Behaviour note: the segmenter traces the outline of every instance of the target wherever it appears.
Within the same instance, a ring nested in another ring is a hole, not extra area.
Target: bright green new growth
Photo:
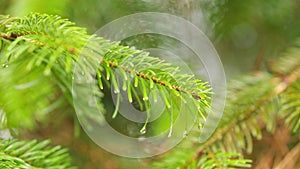
[[[77,77],[72,71],[76,62],[86,77],[96,78],[98,89],[104,89],[111,85],[117,96],[117,105],[126,99],[130,102],[137,102],[140,110],[148,110],[150,98],[149,93],[152,89],[158,91],[169,111],[171,125],[180,109],[178,102],[187,102],[191,110],[197,114],[200,125],[207,115],[205,110],[209,107],[209,97],[210,91],[206,84],[188,75],[183,75],[179,69],[161,60],[151,57],[147,53],[129,48],[96,36],[88,36],[84,29],[75,27],[73,23],[55,16],[33,14],[24,18],[11,18],[4,16],[0,16],[0,63],[4,66],[0,70],[0,91],[5,91],[0,94],[0,120],[1,128],[18,126],[34,128],[34,120],[42,121],[50,113],[55,112],[66,114],[66,107],[71,107],[73,99],[72,94],[72,80]],[[300,51],[298,45],[287,51],[284,56],[269,66],[270,72],[262,72],[233,81],[230,86],[229,95],[223,118],[214,134],[208,141],[201,145],[197,144],[199,134],[199,130],[193,131],[181,146],[166,155],[164,159],[154,164],[156,167],[165,168],[245,168],[250,167],[251,160],[242,159],[241,153],[251,153],[253,149],[253,140],[262,138],[262,131],[275,132],[277,119],[283,119],[293,133],[299,133],[300,125],[299,97],[300,71]],[[77,115],[87,123],[90,119],[101,123],[103,116],[86,113]],[[97,90],[93,93],[101,100],[102,96],[102,90]],[[18,165],[11,160],[0,164],[5,165]],[[118,116],[118,106],[116,106],[113,117]],[[141,129],[142,134],[146,129],[147,122]],[[122,98],[121,92],[127,93],[126,98]],[[0,153],[0,159],[9,158]],[[103,105],[98,104],[99,110],[103,110]],[[78,98],[83,100],[87,97],[83,95]],[[25,142],[21,147],[27,148]],[[299,143],[299,136],[295,145]],[[152,115],[148,111],[148,117]],[[48,151],[44,149],[40,152]]]
[[[50,142],[49,140],[39,142],[35,140],[29,141],[7,140],[0,140],[0,168],[3,169],[19,168],[20,169],[40,169],[44,168],[61,169],[61,168],[68,169],[72,169],[76,168],[70,165],[71,161],[66,149],[63,149],[59,146],[52,146],[54,147],[49,146]]]
[[[148,53],[140,51],[134,50],[128,47],[117,46],[105,54],[101,61],[99,72],[101,72],[101,69],[106,71],[106,77],[104,77],[98,72],[98,80],[101,88],[104,80],[106,84],[110,84],[106,81],[110,80],[114,91],[117,95],[117,103],[120,101],[120,90],[127,91],[127,96],[130,103],[132,103],[134,99],[136,99],[141,110],[149,110],[150,105],[149,100],[149,93],[152,91],[159,91],[160,96],[162,97],[167,109],[170,109],[179,104],[173,98],[177,99],[190,106],[196,107],[196,111],[198,110],[199,123],[205,121],[206,113],[206,108],[209,108],[208,97],[210,90],[207,86],[207,83],[204,83],[190,75],[184,74],[181,73],[179,67],[172,67],[172,65],[162,60],[148,56]],[[158,102],[157,101],[156,95],[153,96],[154,102]],[[136,93],[141,93],[141,100],[137,94]],[[176,111],[180,111],[181,107],[179,106]],[[113,119],[116,115],[117,111],[114,112]],[[174,110],[170,110],[172,116]],[[116,70],[114,72],[110,69]],[[118,106],[117,104],[116,110],[117,110]]]
[[[53,16],[36,14],[32,14],[23,18],[10,18],[2,16],[0,31],[1,45],[1,53],[0,62],[3,66],[1,73],[5,74],[4,79],[0,78],[1,90],[6,91],[0,98],[1,103],[6,103],[0,107],[7,114],[8,124],[12,126],[19,126],[34,127],[32,117],[35,116],[41,119],[50,112],[64,106],[69,102],[72,106],[72,81],[74,77],[73,71],[75,63],[77,63],[85,76],[89,76],[93,78],[97,77],[100,90],[104,88],[104,84],[108,85],[112,84],[114,91],[117,95],[117,102],[113,118],[117,116],[119,103],[122,99],[119,94],[121,90],[126,91],[129,102],[136,100],[139,104],[140,109],[148,111],[149,107],[149,93],[153,90],[158,90],[168,108],[174,106],[173,96],[185,103],[196,108],[195,114],[198,114],[199,119],[199,123],[203,123],[207,114],[205,110],[209,108],[209,99],[210,89],[207,84],[202,82],[191,75],[183,74],[178,67],[175,67],[165,61],[149,56],[146,52],[135,50],[126,46],[120,46],[119,43],[106,40],[99,37],[87,35],[84,29],[76,27],[70,22],[57,16]],[[97,122],[104,120],[99,115],[83,113],[78,115],[82,119],[92,119]],[[19,118],[23,118],[23,124],[16,124]],[[11,100],[11,98],[23,98],[25,95],[27,99]],[[101,91],[97,91],[97,97],[102,97]],[[120,76],[117,80],[116,72],[120,72]],[[146,130],[147,120],[142,130]],[[17,116],[17,114],[25,114],[24,117]],[[35,103],[38,104],[34,107],[29,103]],[[103,107],[100,103],[99,110],[103,110]],[[42,89],[38,91],[33,90],[37,88]],[[12,77],[9,81],[6,77]],[[21,74],[14,74],[18,71]],[[151,116],[150,111],[147,116]]]
[[[84,29],[76,27],[70,22],[57,16],[32,14],[23,18],[19,18],[4,16],[0,16],[0,62],[2,66],[0,70],[0,91],[4,91],[0,96],[1,124],[1,128],[22,127],[31,129],[35,127],[35,120],[42,122],[50,112],[67,114],[66,110],[74,113],[73,109],[65,109],[73,105],[73,98],[86,99],[84,95],[80,96],[72,95],[72,82],[77,76],[73,71],[75,64],[79,67],[83,76],[97,79],[99,90],[93,92],[99,101],[103,96],[101,91],[106,87],[112,87],[117,97],[117,102],[113,115],[113,119],[117,116],[120,102],[125,99],[120,95],[121,90],[126,92],[129,102],[138,102],[139,109],[147,112],[147,119],[140,132],[144,135],[150,115],[150,92],[154,91],[151,96],[155,103],[159,94],[163,100],[170,118],[170,135],[172,131],[172,125],[181,109],[180,103],[186,104],[188,108],[184,112],[194,113],[198,118],[199,126],[203,124],[209,108],[209,101],[210,89],[207,83],[202,82],[193,76],[182,73],[180,69],[160,59],[151,57],[148,53],[120,45],[116,42],[111,42],[95,35],[89,36]],[[51,149],[46,148],[48,142],[42,142],[10,141],[2,140],[1,151],[2,168],[16,167],[25,168],[35,168],[50,166],[54,168],[68,168],[69,161],[60,162],[66,157],[65,151],[55,147]],[[101,123],[104,117],[88,112],[76,114],[89,127],[89,119]],[[97,107],[102,114],[104,109],[100,101]]]

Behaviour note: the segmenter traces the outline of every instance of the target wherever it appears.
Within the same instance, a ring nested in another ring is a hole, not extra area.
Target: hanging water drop
[[[198,125],[199,130],[200,129],[202,128],[202,124],[200,122]]]
[[[6,63],[2,65],[4,68],[8,68],[8,62],[6,60]]]
[[[126,81],[124,81],[122,86],[122,90],[125,91],[127,90]]]
[[[115,110],[112,116],[113,120],[117,115],[120,107],[121,95],[119,94],[117,94],[117,102],[115,108]]]
[[[141,134],[145,134],[146,132],[146,128],[144,126],[140,131]]]
[[[146,129],[150,116],[150,108],[146,103],[145,107],[146,105],[147,114],[147,118],[144,124],[144,125],[140,131],[141,134],[145,134],[146,133]]]
[[[183,136],[183,138],[186,138],[188,136],[188,132],[186,131],[184,131]]]
[[[168,138],[170,138],[172,135],[172,129],[169,130]]]

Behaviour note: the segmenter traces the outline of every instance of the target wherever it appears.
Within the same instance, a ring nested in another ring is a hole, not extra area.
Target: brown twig
[[[18,33],[12,33],[8,34],[0,33],[0,38],[7,39],[5,40],[13,41],[18,38],[26,35],[35,35],[33,34],[37,35],[46,36],[46,35],[41,33],[35,32],[24,32],[20,33],[20,32]],[[44,43],[36,41],[37,40],[27,39],[23,39],[25,40],[41,47],[44,47],[45,45]],[[71,48],[68,50],[66,50],[72,54],[75,54],[76,52],[76,48],[74,47],[70,47]],[[53,49],[55,49],[55,47],[50,47]]]
[[[100,61],[102,63],[108,63],[109,67],[116,68],[120,67],[125,71],[128,73],[132,73],[132,72],[137,76],[147,80],[150,80],[150,78],[153,82],[163,86],[166,87],[166,83],[154,77],[150,77],[150,76],[141,72],[139,72],[135,70],[132,71],[131,69],[123,65],[119,66],[115,62],[111,61],[106,61],[106,60],[102,58]],[[170,87],[178,92],[187,93],[189,92],[177,86],[174,85]],[[198,100],[202,99],[200,98],[202,97],[198,95],[194,92],[191,92],[192,97]]]

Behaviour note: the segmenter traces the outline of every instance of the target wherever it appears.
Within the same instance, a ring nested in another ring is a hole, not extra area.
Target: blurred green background
[[[267,69],[266,65],[270,64],[270,60],[277,58],[288,46],[292,45],[295,40],[300,37],[300,0],[253,0],[249,1],[235,0],[124,0],[15,0],[0,0],[0,14],[8,14],[12,16],[23,16],[32,12],[56,14],[75,22],[78,26],[85,27],[90,34],[92,34],[104,25],[120,17],[138,12],[143,12],[150,11],[170,13],[185,18],[203,30],[216,47],[224,66],[226,74],[228,79],[250,72],[260,69]],[[76,164],[83,168],[107,168],[111,169],[118,168],[147,168],[150,159],[143,160],[122,158],[112,155],[98,147],[82,133],[79,140],[74,140],[74,133],[76,129],[71,120],[66,120],[63,124],[55,125],[51,128],[46,127],[34,132],[25,132],[23,137],[30,138],[53,138],[54,143],[72,147],[71,152],[75,158]],[[142,48],[151,46],[155,48],[155,44],[159,43],[159,38],[151,42],[139,38],[134,40],[134,44]],[[130,44],[130,39],[124,43]]]
[[[263,61],[260,63],[261,57],[264,61],[270,58],[275,58],[300,35],[300,22],[299,18],[300,14],[300,0],[267,0],[263,1],[257,0],[248,1],[232,0],[168,0],[164,1],[158,0],[53,0],[49,1],[31,0],[0,0],[0,13],[15,16],[22,16],[31,12],[35,12],[57,14],[69,19],[74,22],[79,26],[86,27],[89,33],[93,33],[104,25],[120,17],[138,12],[153,11],[171,13],[186,18],[204,31],[209,37],[217,49],[224,64],[227,77],[231,78],[243,73],[251,71],[255,69],[259,66],[265,66]]]

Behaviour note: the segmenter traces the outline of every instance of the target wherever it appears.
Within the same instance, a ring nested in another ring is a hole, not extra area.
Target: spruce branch
[[[62,168],[67,169],[75,169],[71,165],[71,160],[68,154],[66,149],[64,149],[59,146],[49,146],[50,142],[49,140],[39,142],[35,140],[28,141],[10,140],[0,140],[0,167],[4,169],[16,168],[25,169],[36,169],[49,168],[58,169]]]
[[[155,77],[151,77],[148,75],[141,72],[135,71],[131,72],[133,71],[129,68],[125,66],[121,66],[122,69],[129,74],[133,73],[134,74],[139,77],[153,82],[154,83],[164,86],[168,85],[166,83],[166,82],[161,81]],[[99,62],[109,65],[109,67],[116,68],[114,69],[118,68],[118,64],[114,62],[103,60],[105,59],[101,59],[101,61]],[[172,85],[174,86],[170,86],[170,88],[175,90],[179,92],[187,93],[187,91],[182,88],[181,88],[178,86]],[[200,95],[195,93],[196,92],[191,92],[193,93],[190,93],[194,98],[200,100],[201,98],[201,96]]]
[[[7,112],[8,123],[12,124],[11,122],[17,112],[28,115],[25,126],[30,126],[34,112],[38,112],[43,109],[39,116],[43,116],[55,109],[61,109],[69,104],[73,106],[72,86],[72,82],[75,77],[73,70],[77,63],[85,76],[94,79],[96,75],[98,82],[98,86],[101,90],[95,91],[97,97],[99,97],[99,109],[104,110],[103,105],[101,103],[103,83],[110,85],[111,84],[118,96],[118,102],[123,99],[120,96],[121,87],[123,91],[127,91],[129,101],[138,100],[140,107],[145,110],[149,109],[149,93],[154,90],[158,90],[168,108],[176,105],[175,96],[184,102],[195,108],[199,123],[202,123],[207,115],[207,110],[210,106],[209,102],[210,88],[207,83],[201,81],[193,76],[181,72],[180,68],[176,67],[171,64],[157,58],[151,57],[148,53],[130,48],[126,46],[122,46],[117,42],[111,42],[95,35],[87,35],[85,29],[77,27],[71,22],[58,16],[42,14],[31,14],[22,18],[14,17],[16,18],[3,17],[0,23],[1,55],[0,62],[3,66],[2,73],[6,74],[0,82],[4,88],[9,89],[4,96],[0,98],[4,111]],[[89,113],[80,115],[83,121],[93,120],[100,123],[103,119],[101,115]],[[13,98],[20,98],[28,95],[33,96],[27,101],[19,100],[20,105],[16,105]],[[11,81],[6,81],[5,78],[11,76],[15,72],[21,70],[25,73],[18,74]],[[38,98],[46,98],[44,102],[39,101],[39,106],[34,109],[29,103],[37,102]],[[18,91],[12,88],[16,84],[22,88],[22,94]],[[33,89],[41,85],[46,90],[38,91]],[[117,103],[113,117],[117,115],[119,107]],[[64,96],[58,101],[53,101],[56,96]],[[117,79],[115,73],[121,71],[120,79]],[[180,107],[172,110],[179,112]],[[26,81],[28,77],[32,77],[31,81]],[[22,107],[22,110],[16,110],[16,107]],[[52,96],[48,94],[52,92]]]
[[[109,86],[113,88],[117,98],[117,104],[112,117],[117,116],[121,99],[121,91],[127,92],[129,102],[137,101],[141,110],[149,110],[149,91],[158,90],[161,95],[166,106],[171,108],[170,119],[174,118],[181,108],[177,106],[178,100],[189,104],[198,116],[198,120],[201,125],[207,114],[206,109],[210,107],[209,102],[210,88],[207,83],[203,82],[192,76],[182,73],[180,69],[162,60],[149,56],[149,53],[122,46],[117,42],[111,42],[100,37],[87,35],[84,29],[76,27],[73,23],[59,17],[39,14],[32,14],[23,18],[10,18],[6,16],[0,16],[0,62],[4,67],[0,71],[0,91],[6,91],[0,98],[0,109],[4,109],[8,124],[18,125],[21,119],[25,126],[30,126],[34,118],[41,120],[49,112],[72,105],[73,100],[72,93],[72,81],[74,77],[74,65],[79,64],[84,75],[97,80],[99,89],[95,93],[100,102],[103,95],[102,89]],[[286,52],[285,56],[278,60],[269,64],[270,73],[260,73],[245,77],[233,82],[224,117],[215,133],[207,142],[200,146],[192,142],[188,149],[172,155],[172,159],[156,166],[163,168],[172,168],[176,167],[187,168],[231,168],[250,167],[250,160],[244,160],[241,154],[244,150],[250,154],[253,148],[252,138],[261,139],[263,127],[273,132],[277,118],[284,118],[293,132],[297,133],[300,127],[299,102],[300,56],[299,43]],[[35,144],[40,145],[44,152],[51,152],[60,148],[46,149],[47,143],[7,141],[0,145],[7,153],[0,153],[1,168],[10,168],[18,164],[20,168],[39,168],[34,164],[53,165],[70,165],[60,163],[65,156],[58,153],[60,157],[53,157],[53,162],[45,161],[39,156],[35,161],[21,158],[23,153],[30,154],[32,149],[27,149]],[[103,117],[96,114],[84,114],[87,124],[90,119],[100,122]],[[278,104],[282,104],[279,117],[275,109]],[[146,121],[141,131],[144,132],[148,121]],[[0,117],[4,124],[5,118],[3,113]],[[16,100],[25,96],[29,98]],[[13,146],[14,152],[8,149]],[[32,103],[36,103],[36,107],[32,107]],[[195,146],[198,150],[195,153]],[[80,96],[85,100],[85,96]],[[100,109],[104,109],[102,104]]]
[[[7,128],[7,121],[5,112],[3,112],[0,108],[0,130]]]
[[[288,127],[289,125],[289,127],[293,133],[295,133],[299,132],[300,126],[300,105],[299,98],[298,98],[300,94],[300,80],[298,80],[298,81],[288,88],[286,92],[282,95],[284,95],[282,98],[282,106],[280,111],[283,118],[286,119],[285,122]]]
[[[206,159],[209,154],[216,154],[220,152],[233,153],[242,153],[246,152],[250,154],[253,148],[253,138],[262,139],[262,130],[265,129],[270,132],[274,132],[278,120],[284,118],[288,126],[296,133],[299,128],[299,102],[298,100],[299,94],[300,62],[294,62],[298,60],[300,51],[296,48],[286,53],[277,61],[272,62],[272,70],[280,70],[278,71],[271,71],[271,73],[264,73],[260,72],[234,80],[229,85],[228,98],[223,117],[216,131],[208,141],[199,146],[197,143],[198,138],[192,135],[188,141],[191,145],[183,144],[175,153],[171,153],[171,157],[168,156],[161,161],[161,165],[168,164],[180,168],[196,168],[200,166],[195,164]],[[182,159],[180,164],[168,161],[168,159]],[[181,152],[183,151],[187,154],[183,157],[177,156],[176,152]],[[293,62],[288,61],[282,62],[284,59],[288,60],[292,58]],[[189,151],[184,149],[184,147],[191,147]],[[281,67],[288,68],[289,69],[281,69]],[[198,149],[195,153],[194,149]],[[211,165],[217,164],[213,162]],[[235,168],[239,168],[237,165]],[[198,134],[199,132],[194,132]]]
[[[257,102],[258,103],[254,105],[252,109],[250,109],[244,113],[243,114],[241,120],[240,118],[236,118],[221,129],[217,129],[216,133],[205,143],[204,143],[194,156],[190,159],[187,162],[182,168],[187,168],[187,166],[189,166],[191,162],[196,161],[202,157],[203,152],[205,152],[207,148],[215,144],[225,139],[224,135],[229,135],[225,133],[229,133],[233,138],[235,134],[230,134],[233,132],[237,132],[233,130],[238,126],[246,124],[244,122],[248,120],[252,115],[253,117],[253,113],[257,113],[257,110],[259,110],[261,106],[266,105],[269,100],[275,96],[277,96],[273,94],[278,93],[278,91],[276,87],[273,92],[268,95],[267,97],[263,98]],[[243,127],[242,130],[247,136],[249,140],[249,138],[251,134],[248,132],[246,127]],[[248,146],[252,144],[248,140],[247,144]],[[228,144],[224,145],[225,146],[230,146],[230,142],[229,140]],[[249,154],[252,150],[248,150]],[[247,125],[247,127],[252,127],[248,125]],[[243,142],[242,145],[246,145]],[[255,122],[254,124],[259,124]],[[279,87],[280,85],[276,86]],[[249,148],[252,149],[252,148],[253,147]]]
[[[280,78],[276,77],[272,77],[274,78],[267,80],[272,83],[273,89],[266,95],[259,100],[255,101],[255,104],[248,110],[244,112],[242,112],[242,118],[236,118],[232,121],[229,123],[218,129],[217,130],[215,134],[205,143],[204,143],[194,156],[186,162],[186,164],[181,168],[186,168],[194,161],[195,161],[201,157],[203,153],[207,148],[220,141],[220,138],[224,138],[224,135],[229,132],[236,132],[233,129],[242,124],[246,121],[252,116],[253,116],[258,113],[265,113],[263,112],[257,112],[257,110],[260,110],[263,106],[267,105],[270,100],[286,91],[288,87],[289,87],[295,83],[296,81],[300,79],[300,68],[298,67],[288,75]],[[294,122],[296,129],[299,127],[299,120],[298,123],[296,118],[296,122]],[[299,115],[299,110],[297,113],[295,110],[294,114],[298,114],[293,116],[295,116]],[[258,122],[253,124],[258,126]],[[247,127],[251,127],[251,125],[247,125]],[[242,129],[246,130],[248,129],[244,128]],[[250,144],[251,145],[248,140],[248,145]],[[293,66],[296,67],[298,66]],[[251,152],[250,150],[249,153]]]

